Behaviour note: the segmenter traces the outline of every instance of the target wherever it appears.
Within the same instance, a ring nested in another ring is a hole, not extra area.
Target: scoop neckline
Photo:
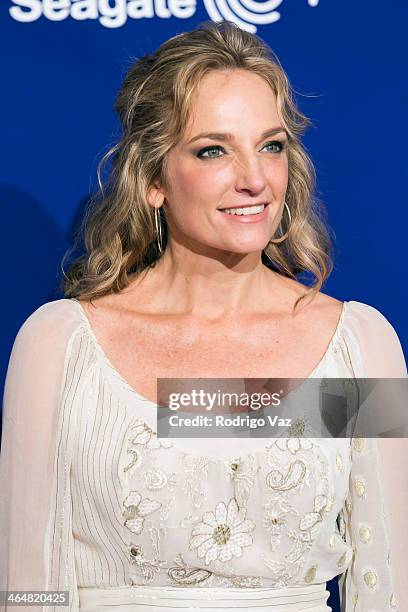
[[[158,404],[146,398],[135,389],[131,384],[127,382],[117,369],[113,365],[105,351],[102,347],[94,332],[90,321],[82,304],[75,298],[70,298],[70,300],[77,304],[81,317],[91,338],[101,357],[120,383],[133,395],[143,402],[156,408]],[[316,373],[321,369],[326,362],[328,357],[336,348],[343,329],[348,306],[351,302],[343,301],[341,312],[334,332],[324,353],[320,360],[309,375],[304,380],[308,380],[316,377]]]

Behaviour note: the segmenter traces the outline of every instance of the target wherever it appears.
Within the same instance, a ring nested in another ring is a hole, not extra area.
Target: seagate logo
[[[122,27],[129,19],[164,18],[174,17],[184,19],[192,17],[196,11],[196,0],[12,0],[12,5],[9,9],[10,16],[15,20],[22,23],[30,23],[43,17],[51,21],[60,21],[70,18],[78,21],[91,20],[97,20],[103,27],[112,28]],[[240,28],[253,33],[257,32],[257,26],[274,23],[280,19],[281,15],[277,9],[283,4],[284,0],[203,0],[204,5],[210,19],[215,22],[226,20],[236,23]],[[319,4],[319,0],[307,0],[308,6],[315,7]]]
[[[266,0],[262,1],[254,0],[203,0],[207,12],[211,20],[215,21],[228,20],[237,24],[241,28],[254,34],[257,30],[257,25],[262,25],[274,23],[280,19],[281,15],[276,9],[283,3],[283,0]],[[318,5],[319,0],[308,0],[308,5],[314,7]]]

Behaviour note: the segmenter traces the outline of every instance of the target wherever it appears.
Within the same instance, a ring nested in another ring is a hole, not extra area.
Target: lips
[[[269,211],[268,204],[264,204],[263,212],[259,212],[251,214],[244,214],[242,213],[234,214],[226,212],[227,209],[221,209],[217,211],[223,213],[222,216],[223,222],[228,223],[232,223],[240,225],[256,224],[264,222],[269,216]],[[251,207],[255,205],[251,205]]]
[[[256,206],[264,205],[266,209],[267,205],[268,207],[269,202],[260,202],[258,203],[254,203],[239,205],[227,207],[220,208],[216,209],[221,211],[225,210],[241,208],[248,208]]]

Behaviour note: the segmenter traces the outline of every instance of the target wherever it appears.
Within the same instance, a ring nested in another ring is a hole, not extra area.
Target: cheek
[[[174,202],[181,202],[188,199],[190,205],[199,204],[203,201],[207,202],[211,194],[221,193],[225,186],[229,184],[231,173],[225,168],[219,168],[217,169],[206,164],[201,165],[193,164],[179,169],[171,176],[171,196]]]
[[[266,169],[266,175],[270,184],[280,187],[286,185],[288,181],[288,162],[287,158],[283,158],[278,163],[270,164]]]

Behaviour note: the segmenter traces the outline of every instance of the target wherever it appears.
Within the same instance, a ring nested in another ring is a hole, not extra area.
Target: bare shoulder
[[[99,339],[103,341],[108,340],[114,336],[120,337],[122,334],[126,334],[128,330],[139,323],[140,315],[138,308],[130,303],[125,292],[107,294],[96,298],[88,299],[78,299],[86,315],[91,326]],[[143,324],[138,327],[143,329]]]
[[[96,298],[88,299],[80,299],[76,300],[80,303],[86,315],[92,324],[98,325],[99,321],[105,324],[113,317],[115,309],[114,307],[115,303],[110,294]]]
[[[326,330],[331,331],[335,328],[342,314],[344,302],[322,292],[318,292],[312,300],[308,297],[301,301],[299,306],[296,310],[296,317],[299,321],[303,321],[309,326],[317,326],[323,334]],[[284,277],[283,284],[287,292],[287,303],[294,306],[299,297],[304,296],[309,288],[298,281]]]
[[[113,292],[91,299],[78,299],[90,320],[95,321],[104,320],[107,322],[114,319],[122,318],[130,314],[136,316],[139,312],[141,313],[145,310],[144,306],[148,305],[151,301],[149,292],[145,290],[146,282],[141,289],[139,281],[145,279],[143,274],[136,279],[136,282],[131,281],[130,285],[118,292]]]

